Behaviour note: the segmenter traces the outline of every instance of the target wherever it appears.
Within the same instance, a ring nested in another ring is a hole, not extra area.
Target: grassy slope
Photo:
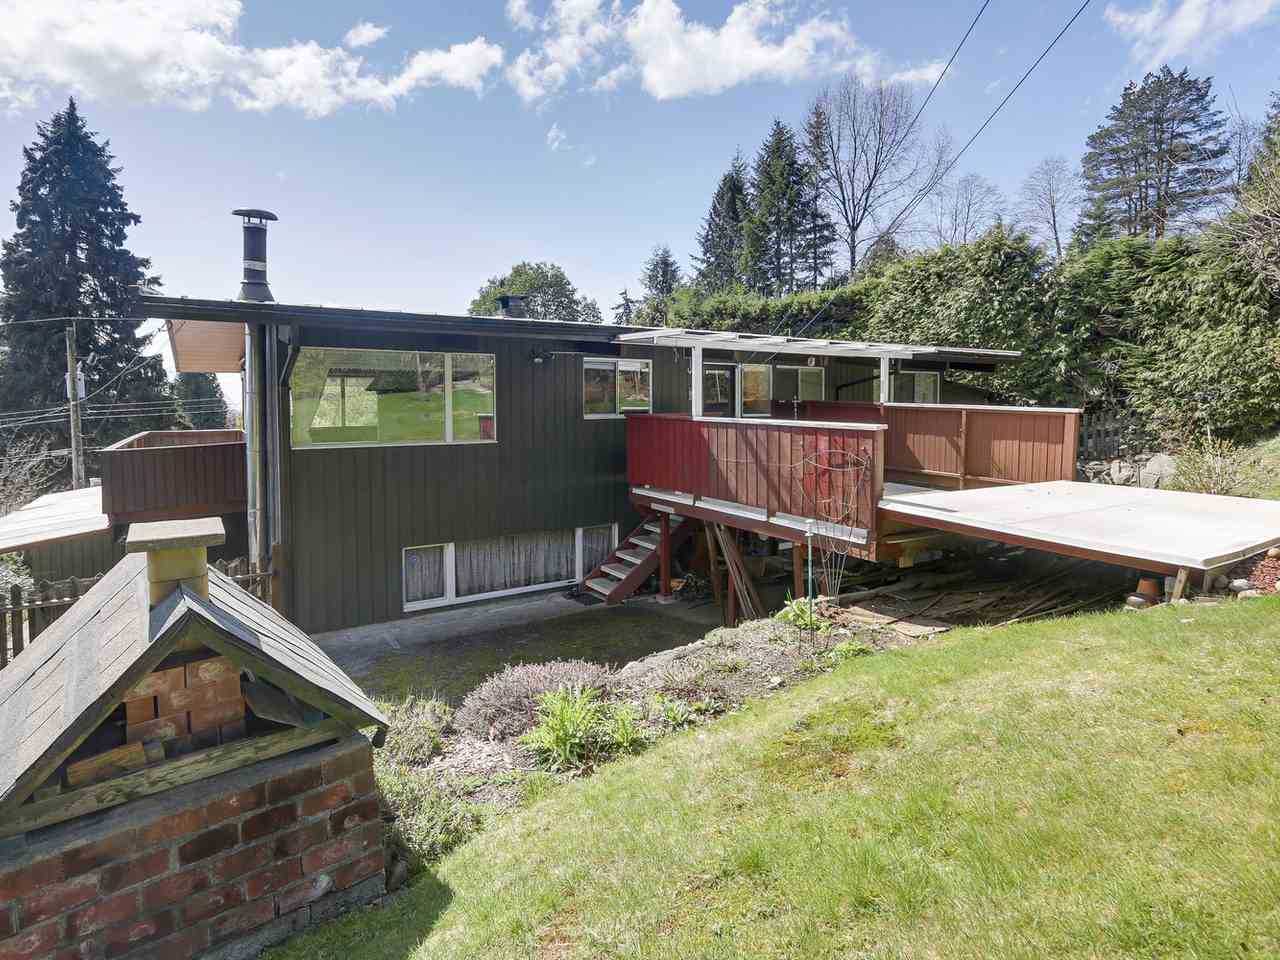
[[[281,954],[291,958],[618,957],[1224,957],[1277,955],[1280,935],[1280,600],[1267,599],[1217,607],[1168,607],[1141,614],[1113,613],[993,630],[960,630],[932,646],[863,658],[729,718],[665,741],[647,753],[558,790],[455,852],[390,908],[357,915],[292,942]]]

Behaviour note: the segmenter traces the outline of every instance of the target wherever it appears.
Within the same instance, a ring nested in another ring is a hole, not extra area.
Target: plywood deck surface
[[[102,487],[93,486],[88,488],[44,495],[31,503],[0,518],[0,553],[104,531],[110,528],[109,520],[102,507]]]
[[[940,529],[959,527],[999,534],[991,539],[1015,538],[1042,542],[1049,551],[1055,545],[1201,570],[1215,568],[1280,544],[1280,502],[1274,501],[1066,481],[952,491],[929,490],[903,484],[886,484],[880,507],[898,519]]]

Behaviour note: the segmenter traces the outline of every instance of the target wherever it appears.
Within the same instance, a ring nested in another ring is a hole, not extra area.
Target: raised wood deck
[[[188,431],[152,431],[136,434],[101,451],[102,509],[112,524],[223,515],[244,511],[247,505],[245,441],[239,430],[196,430]]]

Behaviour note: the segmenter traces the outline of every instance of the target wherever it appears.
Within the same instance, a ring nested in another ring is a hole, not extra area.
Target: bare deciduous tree
[[[1280,295],[1280,150],[1265,150],[1258,153],[1248,179],[1241,192],[1236,210],[1224,220],[1224,229],[1237,250],[1273,291]]]
[[[885,237],[894,237],[920,201],[937,187],[948,165],[951,144],[944,132],[926,139],[913,123],[916,112],[915,98],[906,84],[890,82],[869,84],[852,74],[820,94],[809,109],[805,132],[807,159],[817,173],[824,203],[828,206],[846,249],[850,274],[857,268],[862,252]]]
[[[1019,216],[1034,238],[1054,251],[1055,258],[1062,259],[1064,242],[1076,217],[1082,195],[1079,174],[1065,157],[1054,155],[1041,160],[1024,181],[1020,193]]]
[[[992,182],[977,174],[966,174],[953,184],[942,184],[933,193],[930,199],[933,214],[931,227],[934,239],[939,246],[963,244],[974,241],[1000,218],[1004,202],[1003,194]]]
[[[49,454],[47,439],[29,438],[12,440],[0,448],[0,517],[30,503],[44,492],[59,470],[59,458]]]

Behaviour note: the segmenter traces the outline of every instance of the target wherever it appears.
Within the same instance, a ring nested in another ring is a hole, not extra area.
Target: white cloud
[[[584,168],[591,168],[595,166],[597,162],[597,158],[595,154],[589,154],[583,158],[582,164]]]
[[[1133,59],[1149,69],[1181,56],[1199,60],[1213,53],[1226,39],[1260,24],[1280,6],[1280,0],[1176,0],[1172,8],[1166,0],[1153,0],[1147,8],[1124,9],[1113,3],[1105,8],[1104,17],[1114,30],[1129,41]]]
[[[532,30],[537,27],[538,21],[530,8],[527,0],[507,0],[505,10],[507,18],[515,27],[525,30]]]
[[[345,34],[343,41],[344,45],[353,49],[367,46],[375,43],[387,35],[389,28],[382,26],[376,25],[368,21],[360,21]]]
[[[769,0],[745,0],[733,7],[725,22],[717,28],[688,20],[674,0],[642,0],[628,17],[623,34],[640,73],[643,89],[659,100],[720,92],[747,81],[766,79],[792,81],[830,70],[853,69],[868,73],[875,68],[875,56],[860,49],[845,21],[815,17],[790,27],[779,3]]]
[[[1004,78],[998,78],[985,85],[984,92],[988,95],[992,95],[998,91],[1002,86],[1004,82]]]
[[[942,75],[946,65],[944,61],[936,61],[911,68],[900,70],[890,75],[892,81],[916,85],[931,85],[937,82]]]
[[[610,69],[595,79],[591,86],[592,90],[598,92],[611,92],[616,91],[622,82],[630,78],[634,72],[634,68],[628,63],[624,63]]]
[[[619,18],[618,6],[606,11],[601,0],[552,0],[548,14],[537,24],[546,35],[540,43],[521,52],[507,70],[508,80],[522,100],[531,103],[543,100],[559,92],[575,73],[600,62],[603,48],[616,38]],[[524,14],[529,8],[519,0],[514,1]]]
[[[551,128],[547,131],[546,138],[546,142],[549,148],[554,152],[563,149],[572,149],[567,144],[567,134],[559,126],[557,122],[553,122]]]
[[[272,47],[248,47],[236,41],[236,30],[243,12],[242,0],[44,0],[39,4],[0,0],[0,103],[12,110],[33,106],[40,94],[69,92],[90,98],[171,104],[194,110],[204,109],[217,99],[226,99],[240,109],[263,111],[288,106],[312,116],[324,116],[348,104],[370,104],[388,108],[413,91],[438,84],[481,92],[486,77],[503,63],[503,49],[481,37],[446,48],[415,51],[397,73],[381,74],[368,71],[362,58],[346,49],[305,41]]]

